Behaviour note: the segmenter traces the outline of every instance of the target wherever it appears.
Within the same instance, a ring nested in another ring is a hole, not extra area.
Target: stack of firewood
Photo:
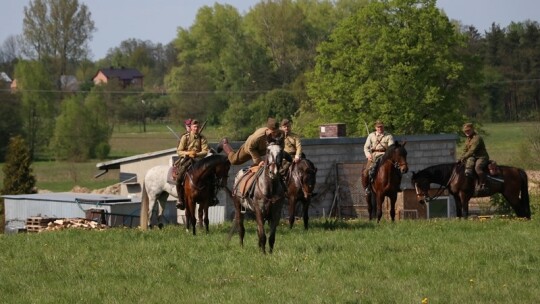
[[[34,232],[51,231],[76,228],[74,229],[87,229],[85,230],[95,229],[102,230],[108,228],[107,225],[98,223],[94,221],[82,218],[66,218],[60,219],[52,218],[32,217],[27,219],[26,227],[28,232]]]
[[[85,230],[95,229],[102,230],[108,228],[108,225],[100,224],[94,221],[82,218],[66,218],[64,219],[58,219],[54,221],[48,223],[47,227],[45,230],[49,231],[54,230],[59,230],[72,228],[81,229],[87,229]]]

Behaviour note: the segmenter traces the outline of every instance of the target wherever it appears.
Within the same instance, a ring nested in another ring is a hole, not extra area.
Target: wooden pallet
[[[33,217],[29,217],[31,218],[27,218],[26,224],[26,228],[28,232],[40,232],[46,229],[47,228],[49,223],[53,221],[57,219],[53,218]]]

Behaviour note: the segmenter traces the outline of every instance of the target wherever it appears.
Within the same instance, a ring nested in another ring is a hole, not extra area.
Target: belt
[[[385,149],[376,149],[372,150],[372,152],[384,152],[387,150]]]

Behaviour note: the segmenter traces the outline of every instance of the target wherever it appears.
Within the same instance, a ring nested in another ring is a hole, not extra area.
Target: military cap
[[[278,129],[279,127],[278,123],[275,118],[268,118],[267,124],[267,128],[273,131]]]
[[[473,130],[474,128],[473,124],[471,123],[465,123],[463,126],[463,131]]]

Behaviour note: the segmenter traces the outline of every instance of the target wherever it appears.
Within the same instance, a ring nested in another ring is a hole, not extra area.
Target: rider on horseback
[[[177,154],[181,157],[175,164],[178,170],[177,184],[182,184],[184,181],[185,172],[195,161],[204,157],[208,154],[209,150],[208,143],[206,137],[202,135],[199,129],[199,124],[198,120],[194,119],[185,121],[186,127],[189,127],[189,132],[186,132],[181,138],[177,147]],[[179,191],[178,196],[179,201],[176,207],[181,210],[185,210],[184,195],[183,191]]]
[[[291,131],[291,121],[288,119],[283,119],[280,125],[280,129],[284,132],[284,152],[288,153],[294,163],[298,163],[301,158],[306,158],[302,151],[302,146],[300,136],[295,133]],[[284,159],[281,170],[281,174],[284,178],[288,176],[288,171],[291,166],[291,162]]]
[[[268,118],[266,127],[257,129],[253,134],[249,136],[242,146],[235,152],[229,143],[227,138],[223,138],[218,145],[216,149],[218,153],[222,151],[226,153],[229,160],[232,165],[240,165],[252,159],[254,165],[262,165],[263,161],[262,156],[266,155],[267,147],[267,142],[275,140],[283,136],[283,132],[279,130],[278,123],[274,118]]]
[[[463,152],[458,162],[465,163],[465,175],[472,178],[473,176],[473,167],[478,176],[479,191],[487,191],[486,182],[486,177],[485,168],[489,162],[489,157],[483,138],[475,131],[472,123],[466,123],[463,127],[463,131],[467,138],[466,141]]]
[[[362,176],[362,183],[367,195],[371,192],[370,184],[373,179],[375,174],[376,164],[379,159],[385,154],[386,149],[394,143],[394,139],[392,135],[384,131],[384,126],[383,121],[377,120],[375,124],[376,131],[369,134],[366,140],[364,147],[364,151],[367,161]]]

